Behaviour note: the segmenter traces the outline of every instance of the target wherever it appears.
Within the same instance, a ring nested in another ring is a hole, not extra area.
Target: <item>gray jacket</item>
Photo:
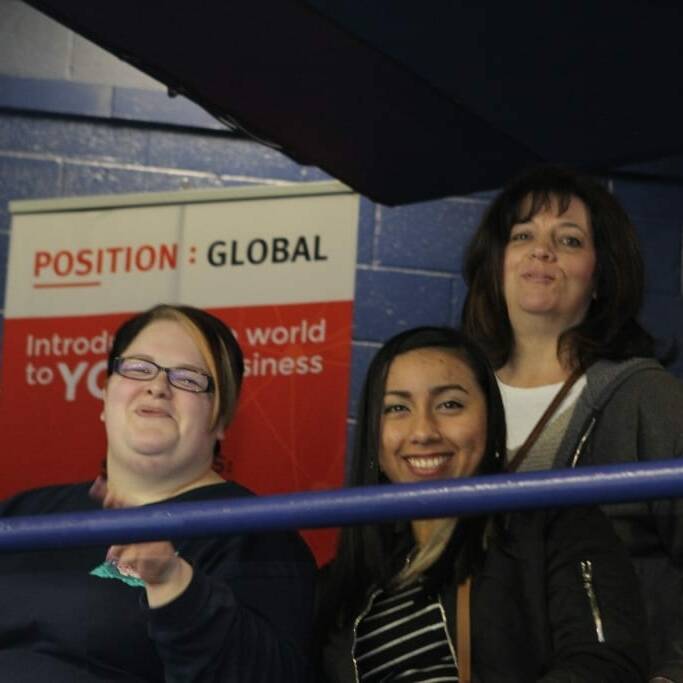
[[[659,460],[683,456],[683,384],[653,359],[633,359],[620,363],[598,361],[587,371],[587,385],[578,400],[570,422],[553,464],[554,468]],[[605,510],[632,557],[643,589],[650,625],[650,646],[654,675],[665,676],[677,682],[683,683],[683,498],[604,506]]]

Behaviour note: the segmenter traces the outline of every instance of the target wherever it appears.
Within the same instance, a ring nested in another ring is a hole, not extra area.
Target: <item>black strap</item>
[[[507,470],[515,473],[527,456],[543,430],[563,401],[572,387],[584,372],[583,368],[577,367],[565,381],[552,401],[546,409],[527,438],[508,465]]]

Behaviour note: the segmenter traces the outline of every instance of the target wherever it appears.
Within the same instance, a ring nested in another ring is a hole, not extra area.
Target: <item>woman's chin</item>
[[[520,306],[520,310],[529,315],[552,316],[558,311],[555,302],[543,299],[541,300],[531,300],[523,302]]]
[[[171,453],[175,445],[175,441],[170,439],[140,439],[129,444],[130,452],[133,457],[138,456],[145,458],[163,458]]]

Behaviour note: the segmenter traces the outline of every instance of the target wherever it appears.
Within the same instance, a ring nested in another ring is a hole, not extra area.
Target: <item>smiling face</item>
[[[104,394],[104,417],[108,442],[107,468],[110,476],[120,472],[145,476],[152,475],[181,485],[196,479],[211,469],[214,445],[217,438],[222,438],[222,425],[211,429],[212,393],[194,393],[173,387],[168,381],[165,372],[161,371],[153,380],[141,381],[123,377],[115,373],[109,377]],[[207,364],[193,339],[179,322],[168,320],[156,320],[143,328],[123,352],[124,357],[136,357],[151,360],[163,367],[180,367],[197,369],[208,374]]]
[[[513,329],[518,330],[530,316],[552,322],[559,334],[582,321],[587,312],[594,289],[596,258],[592,229],[588,209],[581,199],[573,197],[566,210],[562,214],[556,198],[552,198],[550,205],[525,222],[513,225],[505,251],[503,267],[503,288],[509,316]]]
[[[487,421],[485,397],[468,365],[452,352],[438,348],[422,348],[397,355],[391,364],[387,377],[380,431],[380,467],[391,482],[413,482],[434,479],[465,477],[470,476],[476,471],[482,459],[486,445]]]

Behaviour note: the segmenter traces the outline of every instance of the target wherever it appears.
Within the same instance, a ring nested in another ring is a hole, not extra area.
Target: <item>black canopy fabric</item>
[[[524,166],[541,161],[563,162],[598,171],[683,154],[683,2],[611,2],[590,0],[556,3],[528,3],[373,0],[272,0],[202,0],[192,3],[169,0],[160,3],[123,0],[107,3],[84,0],[29,0],[32,5],[262,141],[267,141],[300,163],[314,164],[377,202],[392,205],[493,188]],[[678,161],[665,167],[676,176]]]

